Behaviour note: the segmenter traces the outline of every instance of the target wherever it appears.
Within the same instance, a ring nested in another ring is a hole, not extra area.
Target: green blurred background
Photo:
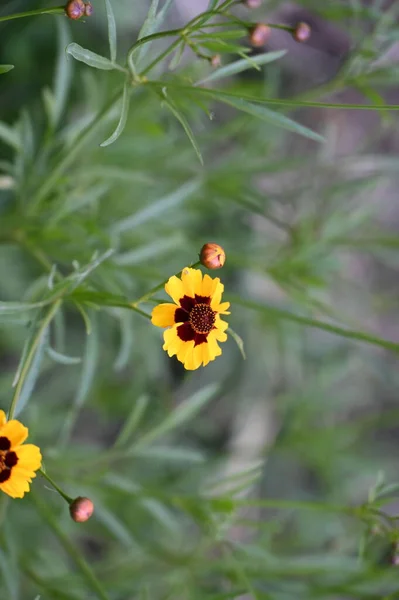
[[[296,107],[289,116],[325,136],[323,145],[217,103],[208,104],[211,118],[187,97],[176,98],[187,112],[205,161],[202,168],[182,128],[156,96],[140,89],[132,99],[126,130],[113,146],[98,147],[112,132],[118,113],[112,111],[75,152],[79,133],[101,109],[120,83],[119,74],[93,70],[63,53],[70,40],[107,56],[107,21],[103,2],[96,0],[92,18],[74,23],[61,16],[43,16],[0,23],[0,62],[14,64],[16,69],[0,76],[0,301],[33,303],[44,296],[52,264],[65,277],[111,247],[116,252],[89,275],[90,290],[103,295],[95,304],[65,302],[43,344],[18,407],[18,416],[30,429],[30,441],[41,446],[47,471],[72,496],[85,495],[95,502],[95,516],[85,525],[71,522],[66,504],[39,476],[24,500],[2,502],[0,538],[0,597],[13,600],[109,598],[113,600],[202,599],[296,599],[399,598],[395,556],[398,465],[398,267],[398,140],[396,112],[377,107],[397,103],[398,26],[395,3],[357,1],[289,4],[267,2],[255,13],[238,6],[235,14],[290,25],[306,20],[313,27],[310,42],[299,46],[287,32],[274,30],[264,50],[288,49],[283,59],[223,82],[224,88],[261,97],[295,98],[299,94],[332,103],[371,104],[378,110]],[[223,355],[207,367],[191,374],[162,351],[162,333],[139,314],[107,304],[107,297],[135,298],[196,259],[202,244],[214,240],[224,246],[228,260],[220,275],[232,307],[229,323],[245,343],[246,361],[231,336],[223,348]],[[0,312],[0,407],[7,411],[12,395],[12,384],[24,344],[37,325],[37,312],[22,310]],[[148,2],[114,0],[120,61],[135,40],[147,13]],[[178,27],[208,5],[194,0],[175,0],[161,28]],[[187,82],[210,70],[188,50],[179,69]],[[0,16],[39,7],[40,3],[3,0]],[[70,161],[39,204],[34,200],[51,179],[60,160],[70,155]]]

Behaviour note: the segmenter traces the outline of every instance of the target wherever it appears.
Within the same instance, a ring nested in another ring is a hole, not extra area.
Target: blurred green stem
[[[110,600],[107,594],[104,590],[100,582],[80,552],[78,547],[75,546],[60,526],[59,521],[49,510],[46,504],[33,493],[29,495],[39,514],[53,532],[66,552],[74,562],[90,587],[96,594],[100,600]]]
[[[30,368],[36,352],[42,337],[61,304],[61,300],[56,300],[51,306],[47,314],[42,321],[35,338],[27,355],[23,366],[16,383],[15,388],[8,415],[9,421],[13,418],[19,397],[20,397],[25,380]]]
[[[45,9],[44,8],[31,10],[32,11],[27,11],[4,16],[0,18],[0,22],[21,18],[35,16],[45,14],[65,14],[65,6],[56,7]]]
[[[53,480],[46,472],[39,468],[39,472],[50,484],[59,494],[69,505],[74,499],[69,496],[65,493],[62,490]]]
[[[146,301],[151,298],[154,294],[163,288],[168,281],[169,281],[170,277],[167,278],[169,279],[167,279],[156,286],[137,300],[136,301],[131,303],[130,306],[134,309],[135,309],[139,306],[138,305]],[[190,264],[190,268],[195,268],[200,265],[200,261],[197,261],[197,262],[191,265]],[[175,274],[176,278],[177,277],[181,276],[182,272],[182,270]]]

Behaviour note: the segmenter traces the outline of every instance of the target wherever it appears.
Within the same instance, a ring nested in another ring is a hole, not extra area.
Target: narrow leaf
[[[71,39],[68,25],[67,24],[67,19],[56,19],[56,23],[58,28],[58,54],[53,87],[54,89],[53,95],[54,99],[54,104],[52,116],[52,125],[56,126],[64,113],[70,87],[72,75],[72,64],[65,55],[65,49],[68,45]]]
[[[110,137],[100,144],[101,147],[105,147],[115,142],[122,133],[126,125],[128,115],[129,107],[129,98],[130,86],[128,80],[124,86],[122,98],[122,102],[120,118],[117,126],[114,132]]]
[[[91,334],[87,338],[81,373],[79,386],[70,410],[64,422],[64,425],[60,437],[61,444],[65,445],[69,438],[78,415],[88,396],[93,383],[97,366],[99,354],[99,341],[97,329],[93,314],[91,314],[92,326]]]
[[[126,218],[114,224],[111,229],[111,234],[119,234],[130,230],[142,225],[150,220],[154,218],[159,218],[162,213],[179,205],[199,189],[201,182],[197,180],[194,180],[182,185],[177,189],[156,201],[151,203],[141,210]]]
[[[116,26],[115,19],[112,7],[110,0],[105,0],[107,17],[108,27],[108,34],[110,53],[110,58],[113,63],[116,61],[117,51],[117,43]]]
[[[232,337],[236,343],[239,349],[244,360],[246,359],[246,356],[244,348],[244,344],[242,339],[233,329],[229,327],[227,330],[227,334],[228,332]]]
[[[40,373],[40,369],[45,349],[47,345],[49,337],[49,328],[47,327],[43,332],[36,348],[35,354],[24,382],[18,402],[14,415],[15,417],[19,415],[27,404],[31,396]]]
[[[8,64],[4,64],[6,65],[0,65],[0,74],[2,74],[6,73],[10,71],[14,68],[14,65]]]
[[[21,150],[21,142],[19,134],[16,130],[5,123],[0,121],[0,141],[2,141],[16,150]]]
[[[172,4],[173,0],[166,0],[161,10],[157,13],[159,2],[159,0],[152,0],[152,2],[146,19],[139,33],[138,39],[141,39],[150,35],[157,31],[161,25],[169,9]],[[150,42],[138,47],[135,53],[136,63],[138,64],[141,58],[148,53],[151,46]]]
[[[82,47],[76,43],[72,43],[67,46],[66,52],[71,55],[77,60],[86,64],[89,66],[102,70],[110,70],[121,69],[121,67],[112,62],[108,59],[89,50]]]
[[[137,429],[141,422],[143,416],[149,403],[149,397],[144,395],[139,397],[133,405],[130,414],[125,422],[124,426],[121,430],[115,443],[115,448],[119,448],[125,445],[129,440]]]
[[[82,362],[82,360],[80,357],[76,357],[68,356],[58,352],[49,346],[47,346],[46,351],[49,357],[56,362],[61,364],[68,365],[74,365],[78,364]]]
[[[241,59],[218,69],[212,72],[200,81],[195,84],[197,85],[201,85],[208,82],[218,80],[244,71],[251,68],[257,68],[262,65],[272,62],[280,58],[286,54],[287,50],[279,50],[281,51],[269,52],[254,57]]]
[[[169,97],[168,98],[164,96],[164,103],[169,109],[182,126],[188,137],[194,149],[202,166],[204,164],[201,152],[197,142],[195,138],[191,128],[185,116],[177,107]]]
[[[271,110],[262,105],[249,102],[239,97],[228,96],[221,93],[210,91],[209,95],[220,101],[237,109],[278,127],[288,130],[319,142],[325,142],[324,138],[319,134],[296,122],[282,114]]]
[[[163,420],[160,425],[141,437],[137,443],[132,447],[132,451],[135,452],[144,447],[190,420],[213,398],[218,390],[218,386],[213,383],[203,388],[182,404]]]

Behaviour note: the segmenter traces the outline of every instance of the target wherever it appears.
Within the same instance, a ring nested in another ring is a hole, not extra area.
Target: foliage
[[[6,64],[0,67],[1,87],[11,92],[2,99],[4,120],[0,124],[0,301],[0,406],[25,422],[44,456],[44,469],[23,501],[1,500],[0,591],[3,598],[146,600],[184,599],[397,598],[399,591],[394,563],[397,535],[394,500],[398,492],[397,443],[387,435],[396,432],[397,342],[386,338],[375,324],[397,305],[395,293],[348,275],[348,256],[361,256],[389,270],[396,263],[399,238],[380,224],[372,194],[379,184],[396,175],[396,158],[376,150],[376,142],[394,122],[397,106],[383,100],[398,75],[395,63],[376,61],[399,34],[393,8],[384,10],[381,3],[328,2],[316,10],[348,31],[355,43],[335,78],[289,98],[283,92],[285,49],[253,55],[245,40],[255,18],[232,0],[210,0],[208,9],[180,28],[169,29],[175,3],[152,0],[142,26],[133,19],[127,35],[118,32],[133,12],[113,1],[97,2],[98,30],[88,22],[68,23],[62,7],[34,9],[0,16]],[[221,358],[193,375],[163,353],[160,334],[147,319],[154,303],[163,299],[160,283],[195,260],[203,243],[214,239],[226,249],[227,262],[220,275],[232,306],[231,335]],[[347,157],[332,153],[333,131],[306,117],[345,109],[374,112],[381,120],[378,131]],[[87,524],[72,523],[65,503],[50,482],[71,497],[86,495],[94,501],[95,515]],[[362,98],[355,104],[333,102],[330,95],[354,87]],[[42,62],[32,69],[33,38],[44,31]],[[222,67],[210,66],[215,53],[222,55]],[[17,30],[25,42],[18,51],[14,36]],[[275,24],[290,37],[292,26]],[[370,158],[373,169],[358,169]]]

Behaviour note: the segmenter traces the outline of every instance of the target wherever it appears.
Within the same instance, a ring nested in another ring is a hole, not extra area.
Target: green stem
[[[46,472],[39,468],[39,472],[51,485],[67,503],[70,504],[72,503],[74,499],[66,494],[62,490],[53,480]]]
[[[180,43],[183,43],[183,41],[180,37],[174,41],[170,46],[155,59],[140,73],[140,76],[144,76],[148,74],[152,69],[172,52],[178,47]]]
[[[183,30],[181,29],[174,29],[176,30],[171,30],[159,32],[146,36],[137,40],[129,50],[127,56],[127,61],[129,69],[134,77],[135,71],[136,73],[135,66],[133,60],[133,55],[134,51],[142,45],[150,42],[154,40],[164,38],[164,37],[179,36]]]
[[[79,549],[74,545],[60,526],[59,521],[53,514],[49,512],[48,507],[32,492],[29,496],[31,500],[34,504],[39,514],[53,532],[64,549],[74,562],[80,571],[90,587],[96,594],[100,600],[110,600],[107,594],[104,590],[100,582],[84,558],[80,553]]]
[[[150,298],[157,292],[162,289],[169,280],[171,278],[167,277],[169,278],[167,279],[156,286],[137,300],[134,302],[130,303],[131,308],[136,309],[138,305],[146,301]],[[190,264],[190,268],[195,268],[200,265],[200,261],[197,261],[197,262],[191,265]],[[182,270],[175,274],[176,277],[180,277],[182,273],[183,270]]]
[[[4,16],[0,18],[0,22],[21,18],[40,15],[45,14],[65,14],[65,6],[56,7],[47,9],[36,9],[31,11],[27,11]]]
[[[14,390],[14,394],[11,403],[8,415],[9,421],[13,418],[19,397],[20,397],[25,380],[30,368],[37,349],[44,334],[51,321],[55,315],[61,303],[61,300],[56,300],[51,306],[47,314],[43,320],[40,326],[27,356]]]

